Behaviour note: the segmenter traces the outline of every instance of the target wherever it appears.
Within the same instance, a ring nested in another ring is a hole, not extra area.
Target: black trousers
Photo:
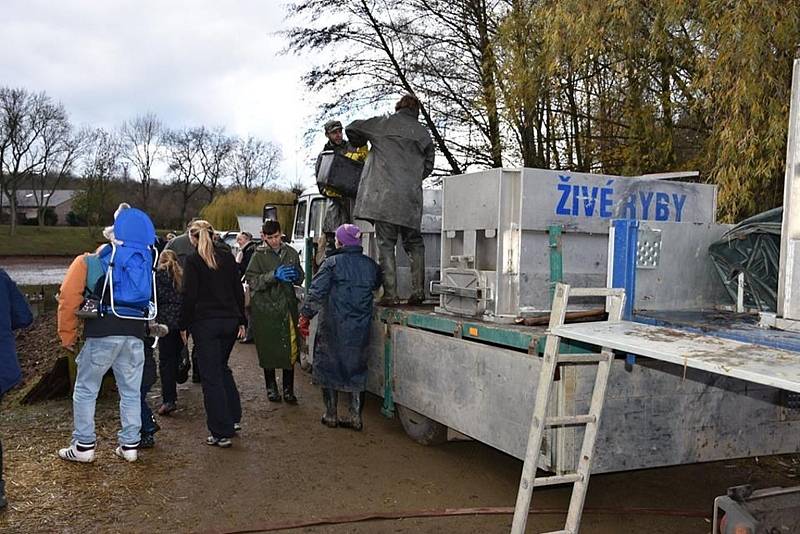
[[[419,230],[381,221],[374,221],[375,232],[379,263],[383,271],[384,299],[392,299],[397,297],[396,262],[395,252],[398,237],[402,238],[402,245],[410,261],[412,297],[424,299],[425,293],[424,289],[425,269],[425,251],[423,237]]]
[[[212,436],[218,439],[224,437],[229,438],[234,436],[233,424],[241,420],[241,405],[239,393],[231,370],[228,365],[229,356],[235,343],[239,323],[236,318],[195,321],[191,327],[199,368],[208,428]]]
[[[177,400],[177,384],[176,380],[181,352],[184,346],[180,333],[177,329],[170,329],[170,332],[159,340],[159,367],[162,391],[162,401],[165,403],[175,403]]]

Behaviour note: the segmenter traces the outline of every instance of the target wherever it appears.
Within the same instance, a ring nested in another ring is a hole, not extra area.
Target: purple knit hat
[[[335,235],[336,239],[344,246],[359,246],[361,243],[360,239],[361,235],[361,230],[357,225],[349,224],[343,224],[337,228]]]

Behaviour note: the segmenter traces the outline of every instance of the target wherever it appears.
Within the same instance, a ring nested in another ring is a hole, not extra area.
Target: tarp
[[[735,303],[737,299],[739,273],[744,273],[744,303],[746,307],[775,312],[776,310],[780,255],[781,230],[783,207],[764,212],[742,221],[729,231],[718,241],[709,246],[709,252],[724,286]]]

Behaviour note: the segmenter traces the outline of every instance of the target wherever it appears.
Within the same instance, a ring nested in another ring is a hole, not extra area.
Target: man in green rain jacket
[[[281,400],[276,379],[275,368],[283,368],[283,399],[288,403],[297,403],[293,387],[293,367],[299,356],[300,337],[296,327],[298,320],[298,305],[293,286],[302,282],[304,276],[297,251],[282,242],[281,226],[277,221],[267,220],[262,227],[263,244],[256,249],[245,272],[245,278],[249,284],[251,309],[251,324],[260,364],[264,371],[269,401],[277,402]]]

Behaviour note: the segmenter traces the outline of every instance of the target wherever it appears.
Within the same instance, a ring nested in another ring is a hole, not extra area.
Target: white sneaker
[[[137,448],[138,444],[132,446],[126,445],[122,445],[118,446],[115,450],[115,454],[119,457],[129,462],[133,462],[137,461],[138,457],[138,453]]]
[[[69,447],[60,449],[58,452],[58,456],[62,459],[69,461],[84,463],[90,463],[94,461],[95,457],[95,445],[93,444],[86,445],[78,442],[74,442]]]

